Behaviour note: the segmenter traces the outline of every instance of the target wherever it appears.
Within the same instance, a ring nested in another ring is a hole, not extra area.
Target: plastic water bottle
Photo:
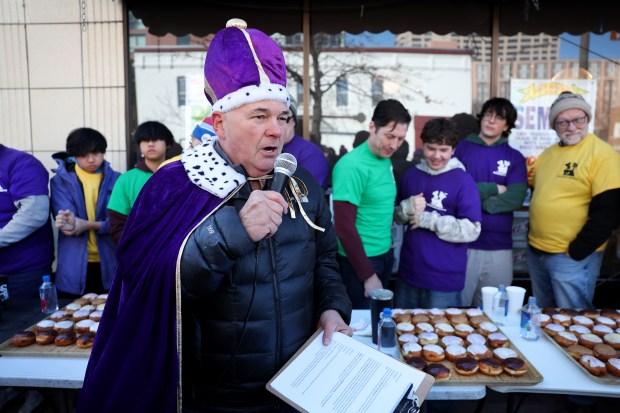
[[[520,334],[522,338],[533,342],[539,338],[540,318],[541,310],[536,303],[536,299],[534,296],[530,296],[527,304],[522,308],[521,317],[521,332]]]
[[[497,293],[494,295],[493,304],[493,318],[497,325],[502,325],[506,324],[508,310],[508,296],[505,285],[499,285]]]
[[[396,334],[396,325],[392,317],[392,312],[390,308],[384,308],[378,326],[378,349],[382,352],[392,357],[396,358],[397,351]]]
[[[59,309],[58,303],[57,292],[55,285],[51,281],[50,275],[43,275],[43,282],[39,288],[39,292],[41,303],[41,311],[46,314],[51,314]]]

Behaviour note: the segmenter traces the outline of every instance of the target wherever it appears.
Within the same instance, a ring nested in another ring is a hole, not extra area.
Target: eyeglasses
[[[491,121],[505,121],[506,119],[504,116],[496,114],[497,113],[487,112],[483,114],[483,118],[486,120]]]
[[[572,124],[576,127],[581,126],[587,123],[587,116],[583,116],[583,117],[576,118],[572,120],[564,120],[556,121],[555,124],[556,128],[560,129],[564,129],[568,128],[569,125]]]

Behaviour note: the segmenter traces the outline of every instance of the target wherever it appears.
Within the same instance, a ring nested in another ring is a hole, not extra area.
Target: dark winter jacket
[[[327,309],[337,309],[346,323],[350,321],[351,305],[339,275],[336,260],[337,244],[329,210],[319,185],[304,168],[299,168],[295,174],[308,188],[307,202],[301,202],[311,222],[326,229],[324,233],[316,230],[306,224],[295,202],[295,220],[289,210],[275,235],[256,243],[249,238],[239,218],[239,212],[249,197],[251,189],[249,182],[225,205],[198,227],[188,240],[182,256],[181,272],[184,312],[191,306],[193,318],[184,317],[183,347],[192,345],[195,351],[189,358],[184,347],[183,373],[184,405],[192,411],[251,412],[275,411],[276,399],[266,391],[265,385],[270,379],[316,330],[319,315]],[[193,396],[188,396],[187,387],[188,374],[187,369],[194,370]],[[186,337],[188,323],[195,325],[196,336]]]

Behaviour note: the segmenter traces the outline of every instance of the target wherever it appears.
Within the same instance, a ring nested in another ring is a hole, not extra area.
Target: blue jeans
[[[402,280],[400,277],[396,279],[395,303],[395,307],[400,308],[423,308],[427,309],[434,308],[440,308],[457,307],[462,306],[461,291],[445,292],[415,287]]]
[[[339,264],[340,274],[352,304],[352,309],[370,309],[370,299],[364,296],[365,289],[363,283],[358,277],[351,263],[348,258],[337,254],[337,260]],[[368,257],[375,272],[381,281],[383,288],[388,289],[389,284],[392,274],[392,270],[394,258],[394,254],[392,248],[384,254],[372,257]]]
[[[599,275],[603,256],[603,252],[594,252],[581,261],[573,260],[567,253],[555,254],[547,253],[528,247],[527,252],[527,261],[533,292],[540,307],[573,308],[579,308],[583,309],[592,308],[596,281]]]

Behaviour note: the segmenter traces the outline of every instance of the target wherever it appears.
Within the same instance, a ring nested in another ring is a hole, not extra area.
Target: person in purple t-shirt
[[[8,275],[8,288],[10,292],[10,298],[38,298],[38,289],[43,275],[50,274],[54,255],[53,235],[50,216],[48,184],[49,175],[42,163],[30,154],[0,145],[0,275]]]
[[[462,294],[463,305],[481,306],[481,287],[486,286],[511,285],[513,276],[512,226],[513,212],[522,206],[527,190],[527,171],[525,159],[520,152],[510,146],[507,139],[517,119],[517,111],[509,100],[502,98],[493,98],[485,102],[478,117],[480,121],[480,133],[470,134],[458,144],[454,156],[459,159],[476,182],[482,206],[482,230],[479,238],[469,246],[465,288]]]
[[[295,104],[291,101],[290,108],[291,115],[287,118],[287,122],[282,128],[281,138],[284,144],[282,151],[294,155],[297,160],[297,164],[308,170],[311,174],[319,183],[323,189],[327,189],[327,181],[329,169],[327,159],[320,148],[316,145],[300,136],[295,135],[295,128],[297,120],[296,115],[296,109]]]
[[[461,291],[464,287],[468,244],[478,238],[481,228],[481,206],[475,183],[458,159],[451,157],[459,138],[456,124],[449,119],[438,118],[427,121],[421,133],[424,159],[417,165],[404,173],[398,187],[397,200],[400,204],[396,209],[394,217],[398,224],[409,223],[402,246],[395,292],[395,306],[405,308],[443,308],[461,305]],[[426,205],[422,212],[409,206],[419,202],[420,195],[424,197]]]

